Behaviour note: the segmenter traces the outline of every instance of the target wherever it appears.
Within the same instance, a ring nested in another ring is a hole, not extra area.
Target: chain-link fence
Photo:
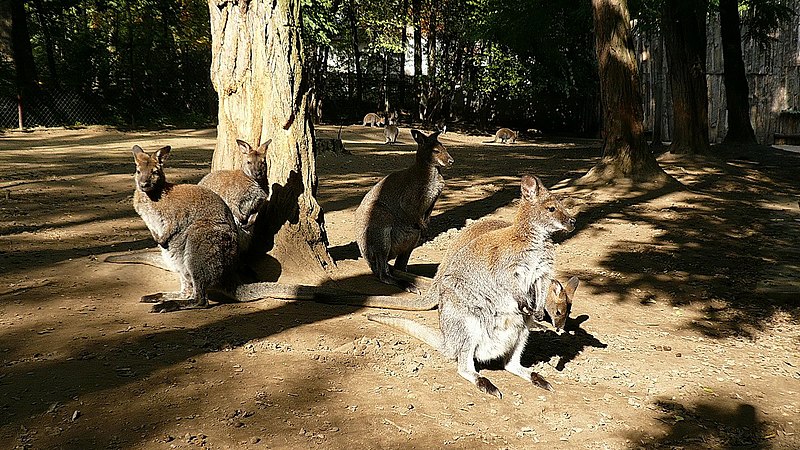
[[[99,107],[89,100],[68,89],[48,89],[24,96],[0,96],[0,128],[15,128],[19,126],[19,110],[22,110],[23,127],[48,126],[67,126],[83,124],[96,124],[101,122],[104,115]]]

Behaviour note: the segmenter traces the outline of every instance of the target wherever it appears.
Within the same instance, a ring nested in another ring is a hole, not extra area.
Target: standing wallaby
[[[486,362],[498,359],[503,360],[505,369],[545,389],[552,390],[552,386],[532,369],[521,366],[520,358],[527,342],[530,327],[544,318],[546,300],[551,291],[555,247],[550,237],[553,232],[574,230],[575,219],[565,209],[559,200],[545,188],[537,177],[523,176],[521,186],[522,195],[514,221],[507,226],[475,234],[469,229],[474,226],[485,227],[482,221],[468,226],[462,233],[475,236],[462,247],[452,251],[442,264],[425,297],[438,298],[440,333],[429,330],[414,334],[439,349],[446,355],[457,360],[459,374],[474,384],[483,392],[502,397],[501,393],[489,380],[478,373],[474,361]]]
[[[519,133],[508,128],[500,128],[496,133],[492,142],[497,142],[498,138],[504,145],[509,140],[513,143],[515,143]]]
[[[151,154],[145,152],[136,144],[132,150],[136,166],[135,181],[136,188],[133,199],[134,208],[144,221],[160,249],[163,257],[180,276],[181,291],[173,293],[159,293],[142,296],[141,302],[155,303],[151,311],[160,312],[191,308],[204,308],[208,306],[207,290],[223,282],[238,262],[238,237],[234,218],[222,198],[207,188],[198,185],[168,183],[163,172],[163,164],[171,151],[168,145]]]
[[[370,127],[375,127],[378,123],[382,123],[382,120],[380,116],[376,113],[369,113],[364,116],[363,121],[363,126],[367,126],[369,124]]]
[[[381,180],[366,194],[356,212],[355,222],[357,243],[362,256],[366,259],[372,271],[382,282],[399,286],[410,292],[419,293],[419,289],[413,283],[393,275],[388,262],[395,258],[394,269],[405,271],[411,252],[418,244],[428,226],[431,213],[444,185],[441,169],[452,165],[453,160],[445,148],[438,140],[438,131],[428,136],[417,130],[410,131],[418,145],[415,164],[406,169],[392,173]]]
[[[267,177],[268,168],[266,159],[268,147],[272,139],[266,141],[254,150],[247,142],[237,139],[236,142],[240,150],[244,155],[244,161],[241,170],[223,170],[211,172],[204,177],[198,184],[211,190],[219,195],[228,206],[234,217],[239,235],[240,252],[246,252],[250,244],[255,223],[269,197],[269,183]]]
[[[399,129],[396,123],[397,114],[393,112],[387,119],[387,123],[384,130],[384,134],[386,141],[384,144],[394,144],[397,142],[397,138],[399,134]]]

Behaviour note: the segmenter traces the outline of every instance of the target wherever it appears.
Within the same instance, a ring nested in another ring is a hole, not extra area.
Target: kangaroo
[[[364,116],[363,121],[363,126],[367,126],[369,124],[370,127],[375,127],[378,123],[382,123],[383,122],[380,116],[376,113],[369,113]]]
[[[515,143],[519,133],[508,128],[500,128],[495,134],[494,138],[492,142],[497,142],[498,138],[504,145],[509,140],[513,143]]]
[[[392,113],[387,119],[387,123],[384,130],[384,134],[386,141],[384,144],[394,144],[397,142],[397,138],[399,134],[399,129],[396,123],[396,113]]]
[[[153,303],[152,312],[163,312],[181,309],[204,308],[208,306],[208,289],[221,284],[238,262],[238,233],[233,216],[223,200],[211,190],[197,185],[168,183],[162,167],[172,148],[166,146],[151,154],[145,152],[137,144],[132,148],[136,169],[135,178],[134,208],[144,221],[161,251],[163,258],[180,276],[181,291],[173,293],[159,293],[142,296],[141,302]]]
[[[431,213],[444,185],[441,169],[452,165],[453,160],[445,148],[438,140],[438,131],[428,136],[417,130],[410,131],[418,145],[415,164],[403,170],[389,174],[375,185],[365,196],[357,209],[355,218],[356,240],[361,254],[369,264],[371,270],[384,283],[396,285],[410,292],[420,293],[416,285],[393,274],[394,270],[405,271],[411,252],[418,244],[429,223]],[[388,261],[395,259],[393,270],[389,268]]]
[[[247,142],[237,139],[236,142],[240,150],[244,155],[244,162],[241,170],[222,170],[212,172],[203,177],[198,184],[211,190],[221,197],[233,214],[239,235],[240,252],[245,253],[249,248],[255,223],[261,210],[268,200],[269,183],[267,177],[266,151],[272,139],[268,140],[254,150]]]
[[[471,226],[486,227],[485,221],[469,225],[464,232],[466,241],[471,233],[474,237],[463,246],[451,252],[438,271],[425,297],[438,298],[440,331],[436,333],[429,330],[414,334],[457,361],[458,373],[486,393],[502,398],[502,393],[489,380],[478,373],[475,367],[475,360],[483,362],[502,359],[506,370],[532,382],[543,389],[552,390],[552,386],[536,372],[521,365],[520,359],[530,332],[529,328],[543,319],[548,295],[552,293],[553,264],[555,249],[550,237],[554,232],[574,230],[575,219],[565,209],[559,200],[548,191],[537,177],[523,176],[521,186],[522,196],[515,219],[510,225],[479,233],[471,232]]]

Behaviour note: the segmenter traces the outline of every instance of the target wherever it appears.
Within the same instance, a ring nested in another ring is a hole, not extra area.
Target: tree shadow
[[[686,326],[710,337],[751,336],[753,331],[763,329],[777,311],[787,311],[796,318],[800,317],[797,276],[790,271],[797,261],[796,248],[800,248],[800,227],[790,199],[798,197],[800,184],[796,169],[800,164],[800,157],[762,149],[757,154],[737,152],[712,158],[670,156],[665,168],[686,185],[686,192],[671,187],[598,202],[579,213],[577,229],[601,234],[607,221],[618,221],[632,224],[630,233],[623,237],[601,262],[603,273],[588,272],[581,274],[582,281],[596,292],[614,294],[619,302],[637,301],[646,308],[666,303],[672,306],[698,305],[704,313],[702,319],[689,321]],[[638,230],[655,230],[656,237],[652,240],[637,238]],[[662,197],[670,202],[655,203],[651,202]],[[589,198],[594,194],[584,192]]]
[[[766,422],[758,418],[756,406],[746,403],[739,403],[732,407],[702,401],[693,406],[670,400],[658,400],[654,406],[661,416],[656,418],[667,426],[667,432],[662,436],[657,437],[643,433],[630,435],[630,440],[637,443],[630,448],[660,449],[669,448],[742,448],[767,449],[772,447],[767,438],[769,431]]]

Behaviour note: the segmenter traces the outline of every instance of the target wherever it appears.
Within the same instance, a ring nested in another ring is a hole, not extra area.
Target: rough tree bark
[[[603,159],[582,178],[582,182],[591,184],[612,182],[617,183],[625,179],[635,182],[666,181],[668,177],[659,166],[654,157],[647,147],[643,134],[643,113],[637,63],[630,31],[630,18],[626,0],[592,0],[595,34],[595,41],[600,82],[600,89],[603,114]]]
[[[708,92],[706,78],[706,22],[707,0],[665,0],[662,18],[662,24],[671,88],[673,108],[673,122],[671,152],[685,154],[696,153],[701,154],[709,152],[708,113]]]
[[[720,0],[719,4],[724,73],[724,79],[727,110],[728,130],[724,139],[724,143],[749,144],[756,144],[756,139],[750,118],[749,89],[744,66],[741,44],[740,19],[737,0]]]
[[[309,97],[307,75],[303,69],[303,49],[300,30],[300,0],[248,1],[209,0],[212,37],[212,82],[219,96],[218,135],[212,162],[212,170],[227,169],[239,166],[241,157],[234,140],[242,139],[256,145],[272,138],[268,153],[269,175],[272,194],[263,228],[257,231],[267,236],[264,248],[277,262],[283,279],[301,278],[305,281],[319,281],[325,278],[333,263],[327,251],[323,212],[314,197],[317,186],[313,148],[313,126],[307,113]]]

